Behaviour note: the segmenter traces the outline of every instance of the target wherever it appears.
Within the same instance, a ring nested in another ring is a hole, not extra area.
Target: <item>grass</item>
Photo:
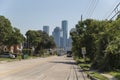
[[[119,80],[120,80],[120,71],[112,71],[108,73],[113,76]]]
[[[81,58],[76,58],[75,60],[78,64],[81,63],[90,63],[90,59],[88,58],[85,59]]]
[[[41,57],[45,58],[52,55],[48,54],[43,54]]]
[[[81,68],[85,71],[86,71],[90,70],[90,66],[92,65],[89,64],[82,63],[78,64],[80,67]]]
[[[77,58],[75,59],[78,65],[79,67],[80,65],[80,68],[88,74],[95,78],[99,79],[100,80],[108,80],[108,78],[102,75],[98,72],[94,71],[91,72],[90,69],[91,65],[89,59],[87,57],[86,61],[82,58],[78,59],[80,58]],[[120,80],[120,71],[109,71],[111,72],[106,72],[104,73],[109,74],[113,76],[119,80]]]
[[[85,59],[80,58],[82,59],[76,59],[76,62],[79,64],[77,65],[81,67],[80,68],[93,78],[97,79],[98,80],[108,80],[108,78],[102,75],[98,72],[94,71],[91,72],[90,70],[91,64],[89,59],[83,60]]]
[[[90,70],[91,64],[90,65],[90,61],[87,57],[86,60],[82,58],[78,59],[76,59],[76,62],[79,64],[77,65],[81,67],[79,68],[81,68],[85,71],[86,71]]]
[[[97,72],[90,72],[89,74],[94,78],[96,78],[98,80],[108,80],[108,78],[104,76]]]
[[[12,62],[13,61],[21,60],[22,58],[23,57],[19,56],[18,57],[14,59],[8,58],[0,58],[0,61]],[[28,56],[27,58],[24,59],[28,59],[32,56]],[[32,57],[33,59],[33,56]]]
[[[6,58],[0,58],[0,61],[5,61],[10,62],[15,60],[16,59]]]
[[[36,56],[28,56],[27,59],[31,59],[32,57],[32,59],[39,58]]]
[[[17,56],[17,58],[16,59],[6,58],[0,58],[0,61],[12,62],[13,61],[21,60],[23,58],[21,56]],[[25,59],[38,58],[38,56],[25,56]],[[48,57],[53,55],[45,54],[40,57],[45,57],[43,58]]]

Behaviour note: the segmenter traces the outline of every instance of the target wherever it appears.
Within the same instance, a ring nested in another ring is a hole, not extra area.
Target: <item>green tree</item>
[[[17,44],[23,43],[24,40],[24,36],[21,34],[19,29],[15,28],[13,28],[13,30],[11,34],[7,37],[7,41],[6,39],[4,44],[10,46],[15,45],[19,45]]]
[[[71,33],[72,38],[73,42],[72,45],[73,45],[72,49],[75,55],[75,56],[80,57],[82,57],[81,53],[81,49],[82,47],[86,47],[86,51],[87,51],[86,57],[90,58],[92,64],[92,68],[94,69],[103,70],[101,71],[108,70],[113,70],[120,69],[120,49],[119,51],[120,45],[120,20],[119,15],[116,20],[110,21],[112,20],[108,21],[107,20],[101,21],[90,19],[85,20],[81,22],[81,20],[76,26],[76,31]]]
[[[2,44],[3,46],[5,42],[6,43],[7,38],[12,34],[12,27],[10,21],[3,16],[0,16],[0,47]]]
[[[40,31],[30,30],[26,32],[27,42],[29,45],[29,47],[37,47],[39,42],[41,42],[41,33],[43,32]]]
[[[35,54],[41,54],[39,55],[43,54],[44,50],[44,49],[48,49],[53,48],[55,47],[55,43],[54,42],[53,37],[50,36],[46,33],[40,30],[38,31],[32,30],[30,30],[26,32],[27,39],[28,45],[29,43],[29,48],[34,47],[35,49]]]
[[[16,45],[22,43],[24,39],[23,35],[21,34],[19,29],[15,28],[13,28],[9,20],[4,17],[5,16],[0,16],[0,47],[3,46],[11,47],[9,46],[14,45]],[[1,50],[2,52],[2,47]]]

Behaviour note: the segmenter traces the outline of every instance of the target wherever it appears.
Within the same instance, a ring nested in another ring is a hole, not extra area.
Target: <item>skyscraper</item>
[[[72,47],[72,40],[71,35],[68,39],[67,46],[67,50],[71,51]],[[76,32],[76,29],[74,28],[73,27],[70,31],[70,33],[75,32]]]
[[[68,28],[68,24],[67,20],[63,20],[62,22],[62,26],[63,36],[63,47],[66,51],[67,47],[67,40]]]
[[[49,36],[49,26],[43,26],[43,31],[47,33]]]
[[[60,33],[60,48],[64,48],[63,43],[63,30],[61,28]]]
[[[56,27],[53,32],[52,34],[54,38],[55,44],[56,42],[56,47],[59,48],[60,46],[60,28],[58,27]]]

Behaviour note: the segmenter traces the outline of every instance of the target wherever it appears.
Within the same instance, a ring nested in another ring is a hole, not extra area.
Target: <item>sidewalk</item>
[[[110,80],[119,80],[117,79],[111,75],[102,73],[100,74],[106,77]]]

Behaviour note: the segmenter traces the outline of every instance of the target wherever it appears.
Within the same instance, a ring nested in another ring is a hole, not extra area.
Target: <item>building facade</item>
[[[60,31],[61,31],[59,27],[56,27],[52,33],[52,35],[53,35],[56,46],[58,49],[60,46]]]
[[[63,44],[64,46],[63,41],[63,30],[61,28],[60,35],[60,48],[64,48],[64,47]]]
[[[62,22],[62,26],[63,36],[63,47],[66,52],[67,49],[67,38],[68,34],[67,36],[68,32],[68,24],[67,20],[63,20]]]
[[[47,33],[49,36],[49,26],[43,26],[43,31]]]
[[[67,51],[71,51],[72,47],[72,40],[71,36],[69,36],[67,44]],[[74,28],[73,27],[70,31],[70,33],[75,32],[77,30]]]

